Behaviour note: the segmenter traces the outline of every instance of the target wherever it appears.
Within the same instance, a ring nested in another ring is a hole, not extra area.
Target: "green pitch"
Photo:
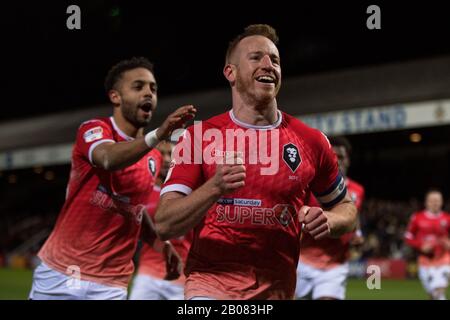
[[[366,281],[361,279],[349,279],[347,287],[347,300],[416,300],[428,299],[428,296],[425,292],[419,280],[395,280],[381,279],[381,288],[369,290],[366,285]],[[450,289],[447,294],[447,297],[450,298]]]
[[[12,269],[8,269],[0,268],[0,299],[4,300],[6,299],[11,300],[24,299],[28,299],[28,294],[31,288],[32,276],[32,270]]]
[[[418,280],[392,280],[382,279],[381,284],[381,289],[368,290],[365,280],[353,279],[349,279],[347,289],[347,298],[351,300],[354,299],[361,299],[366,300],[383,299],[388,300],[393,299],[397,300],[404,299],[428,299]],[[27,299],[29,291],[31,287],[32,271],[27,270],[0,269],[0,299]],[[450,287],[447,291],[447,298],[450,298]]]

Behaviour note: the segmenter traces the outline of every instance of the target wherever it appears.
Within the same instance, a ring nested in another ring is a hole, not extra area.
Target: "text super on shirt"
[[[161,166],[162,157],[159,151],[154,149],[136,163],[124,169],[113,171],[108,171],[95,167],[92,162],[92,153],[95,147],[104,142],[120,142],[132,140],[118,128],[112,117],[91,120],[83,123],[78,130],[75,144],[72,154],[72,165],[65,203],[59,215],[54,229],[38,255],[51,268],[66,274],[80,271],[81,280],[88,280],[113,286],[126,287],[134,270],[132,259],[135,251],[141,227],[142,216],[149,201],[157,175]]]
[[[304,205],[305,190],[311,189],[322,203],[331,206],[344,198],[346,191],[344,180],[338,171],[337,160],[326,137],[319,131],[309,127],[293,117],[278,111],[278,120],[275,124],[267,126],[253,126],[240,122],[230,111],[188,128],[173,153],[174,161],[161,195],[167,192],[176,191],[187,195],[200,186],[215,174],[216,163],[194,163],[195,151],[191,155],[191,164],[176,159],[177,151],[190,144],[192,149],[196,149],[194,133],[200,129],[206,138],[199,141],[201,150],[208,154],[222,155],[236,152],[237,140],[234,144],[234,149],[228,150],[211,148],[207,137],[219,133],[226,137],[227,130],[242,130],[247,133],[251,130],[266,134],[267,139],[245,144],[245,158],[246,173],[245,186],[230,194],[225,195],[210,208],[202,221],[195,227],[193,241],[186,265],[185,297],[203,296],[221,299],[292,299],[296,283],[296,270],[299,254],[299,240],[301,227],[298,221],[298,211]],[[277,150],[278,172],[271,175],[261,175],[261,169],[269,165],[250,164],[249,157],[257,149],[265,148],[271,152],[273,130],[278,132]]]

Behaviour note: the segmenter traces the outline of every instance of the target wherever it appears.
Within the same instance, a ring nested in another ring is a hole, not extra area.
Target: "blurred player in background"
[[[149,245],[143,242],[139,257],[139,265],[137,275],[133,281],[133,285],[130,297],[131,300],[184,300],[184,284],[185,278],[183,274],[176,280],[170,281],[166,280],[166,261],[162,253],[158,252]],[[171,155],[174,144],[170,142],[162,142],[158,144],[157,148],[161,153],[163,159],[163,163],[151,197],[150,203],[147,208],[148,213],[153,220],[161,189],[161,186],[166,178],[171,162]],[[187,236],[170,240],[172,244],[182,259],[183,264],[186,260],[190,245],[192,234],[190,231]]]
[[[450,231],[450,215],[442,211],[443,201],[442,193],[436,189],[432,189],[425,194],[425,210],[414,213],[411,217],[405,237],[405,242],[418,252],[419,277],[425,290],[429,295],[431,299],[440,300],[446,300],[445,293],[447,288],[450,275],[450,241],[449,237]]]
[[[280,55],[276,46],[278,38],[274,29],[267,25],[251,25],[229,44],[223,73],[231,86],[232,102],[231,110],[188,128],[174,151],[181,148],[183,152],[182,158],[176,159],[161,193],[161,199],[155,216],[157,233],[165,240],[183,235],[194,227],[193,241],[186,264],[185,299],[292,299],[294,295],[301,223],[305,223],[305,231],[318,238],[345,233],[354,228],[356,209],[347,192],[343,178],[339,173],[336,158],[327,139],[320,131],[310,128],[300,121],[278,109],[276,97],[281,85]],[[305,193],[309,186],[329,211],[303,206]],[[272,156],[270,163],[250,160],[256,154],[260,153],[269,150]],[[238,138],[240,134],[253,136],[268,137],[255,139]],[[222,137],[223,144],[218,137],[211,146],[211,140],[202,135]],[[201,161],[196,162],[196,153],[202,156]],[[242,148],[237,148],[238,142],[244,142]],[[188,152],[193,149],[204,152]]]
[[[138,238],[142,233],[146,241],[165,252],[170,261],[169,277],[173,278],[178,276],[179,261],[170,244],[156,240],[151,223],[145,214],[145,208],[148,203],[161,162],[161,154],[154,148],[161,140],[169,138],[173,130],[183,126],[184,122],[193,117],[196,110],[191,106],[183,106],[167,117],[160,127],[146,134],[142,130],[149,124],[157,103],[157,85],[154,75],[153,66],[146,58],[134,58],[120,62],[111,68],[105,80],[105,88],[113,107],[113,115],[108,118],[99,118],[86,121],[79,127],[72,155],[72,164],[65,202],[52,233],[38,254],[42,262],[34,271],[32,288],[29,297],[33,299],[127,299],[127,286],[134,269],[132,258],[136,248]]]
[[[350,244],[359,245],[363,242],[362,234],[358,224],[357,231],[346,234],[337,239],[328,238],[316,240],[307,233],[303,234],[301,239],[299,263],[297,269],[297,277],[296,298],[300,299],[311,296],[312,299],[345,299],[346,283],[349,271],[349,265],[348,261],[350,254]],[[348,177],[347,174],[350,164],[351,146],[349,141],[344,137],[332,137],[330,140],[333,150],[337,157],[340,171],[344,178],[349,194],[359,211],[361,209],[364,196],[364,187]],[[312,194],[307,203],[312,206],[319,206],[319,203]]]

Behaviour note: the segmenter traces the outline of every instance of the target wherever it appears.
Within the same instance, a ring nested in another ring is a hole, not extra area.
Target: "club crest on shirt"
[[[156,164],[155,160],[151,157],[149,157],[148,160],[148,166],[149,170],[154,177],[156,173]]]
[[[273,212],[274,211],[278,221],[282,226],[287,227],[290,223],[294,221],[294,220],[297,215],[295,208],[291,205],[282,204],[278,204],[273,208]]]
[[[292,143],[289,143],[283,146],[283,159],[284,161],[292,171],[293,172],[295,172],[301,163],[302,160],[298,149],[297,146]]]

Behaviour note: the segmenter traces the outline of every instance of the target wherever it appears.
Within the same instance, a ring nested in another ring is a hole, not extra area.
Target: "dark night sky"
[[[380,4],[382,17],[382,30],[371,31],[366,28],[366,9],[369,3],[332,5],[297,2],[281,0],[269,2],[236,2],[210,1],[211,5],[189,4],[179,5],[172,1],[159,2],[157,7],[154,1],[107,1],[37,2],[3,5],[0,22],[2,59],[2,98],[4,105],[0,114],[0,121],[78,108],[87,107],[106,102],[103,86],[104,76],[111,65],[121,59],[136,55],[146,56],[155,62],[160,98],[169,95],[226,86],[222,75],[223,57],[228,41],[250,23],[270,23],[277,29],[280,37],[280,48],[284,77],[430,56],[450,53],[450,21],[446,10],[428,2],[421,4],[406,2],[395,7]],[[82,28],[79,32],[66,29],[66,9],[69,3],[81,6]]]

